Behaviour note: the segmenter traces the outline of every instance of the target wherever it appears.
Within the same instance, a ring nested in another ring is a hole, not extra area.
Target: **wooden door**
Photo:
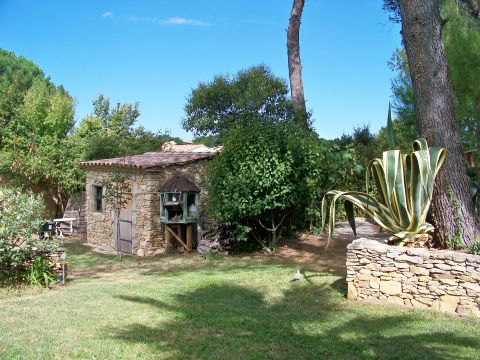
[[[129,200],[125,207],[121,209],[120,214],[119,220],[120,226],[120,235],[118,243],[119,250],[122,252],[131,254],[133,249],[132,244],[132,206],[131,195],[128,200]]]

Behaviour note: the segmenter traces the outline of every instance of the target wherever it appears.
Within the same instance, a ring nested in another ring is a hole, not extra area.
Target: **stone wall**
[[[132,227],[133,247],[133,253],[140,256],[157,254],[163,252],[164,238],[164,229],[160,222],[160,198],[159,189],[163,184],[177,173],[182,173],[195,183],[201,189],[200,198],[200,214],[204,216],[207,194],[204,185],[206,159],[182,165],[174,165],[163,168],[144,170],[137,170],[126,168],[125,171],[131,180],[132,203],[131,204],[133,229]],[[115,249],[115,243],[113,235],[113,210],[107,206],[101,214],[92,210],[93,196],[93,186],[101,184],[110,174],[110,168],[106,166],[96,166],[87,169],[86,184],[86,196],[87,242],[109,249]]]
[[[422,248],[407,248],[388,245],[376,240],[362,239],[357,239],[348,246],[347,257],[347,270],[348,298],[352,300],[378,301],[424,309],[430,309],[462,315],[471,315],[480,316],[480,256],[471,255],[463,253],[443,250],[430,250]]]

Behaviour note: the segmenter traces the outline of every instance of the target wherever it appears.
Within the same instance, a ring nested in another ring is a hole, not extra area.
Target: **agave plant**
[[[367,193],[352,191],[341,191],[335,190],[327,192],[322,201],[321,209],[322,215],[322,229],[324,228],[327,216],[328,204],[326,200],[327,196],[333,196],[330,206],[327,247],[333,235],[335,220],[335,205],[337,200],[341,198],[345,199],[345,208],[349,223],[356,235],[353,204],[361,209],[379,225],[392,234],[390,238],[391,242],[402,246],[433,230],[433,226],[425,221],[431,203],[434,181],[445,159],[446,149],[435,147],[429,148],[425,139],[421,138],[413,141],[413,152],[403,156],[399,150],[391,150],[383,152],[383,157],[372,160],[367,167],[366,178]],[[370,176],[372,176],[378,190],[378,200],[368,194]],[[391,147],[393,142],[389,140]]]

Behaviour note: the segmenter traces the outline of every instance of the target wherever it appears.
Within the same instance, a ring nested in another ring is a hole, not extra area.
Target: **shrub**
[[[24,269],[24,262],[29,259],[34,238],[38,232],[44,208],[43,200],[40,195],[35,195],[30,192],[22,192],[18,189],[0,188],[0,281],[6,281],[20,278]]]
[[[306,210],[315,197],[315,188],[318,171],[317,163],[320,155],[313,134],[289,123],[273,125],[260,119],[252,119],[251,125],[229,131],[224,138],[224,150],[212,161],[207,174],[207,187],[209,195],[209,210],[213,216],[234,228],[236,232],[235,236],[237,241],[246,241],[252,238],[268,251],[277,244],[283,228],[301,223],[304,225],[307,216]]]

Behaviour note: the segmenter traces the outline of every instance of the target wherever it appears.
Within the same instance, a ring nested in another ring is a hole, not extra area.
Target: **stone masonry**
[[[205,165],[208,160],[200,160],[180,165],[175,164],[159,168],[147,169],[123,168],[131,180],[132,238],[133,253],[141,256],[158,254],[164,252],[164,229],[160,221],[160,200],[158,190],[160,186],[177,173],[181,173],[189,178],[202,190],[200,194],[200,214],[204,215],[207,194],[203,184],[205,175]],[[115,249],[114,231],[113,210],[107,206],[103,212],[93,212],[93,185],[99,185],[110,176],[111,167],[107,166],[86,167],[86,194],[87,242],[108,249]]]
[[[480,256],[458,252],[442,250],[431,250],[423,248],[408,248],[388,245],[376,240],[362,238],[353,241],[347,248],[347,270],[348,298],[352,300],[361,300],[373,302],[382,302],[424,309],[429,309],[462,315],[472,315],[480,317]]]

